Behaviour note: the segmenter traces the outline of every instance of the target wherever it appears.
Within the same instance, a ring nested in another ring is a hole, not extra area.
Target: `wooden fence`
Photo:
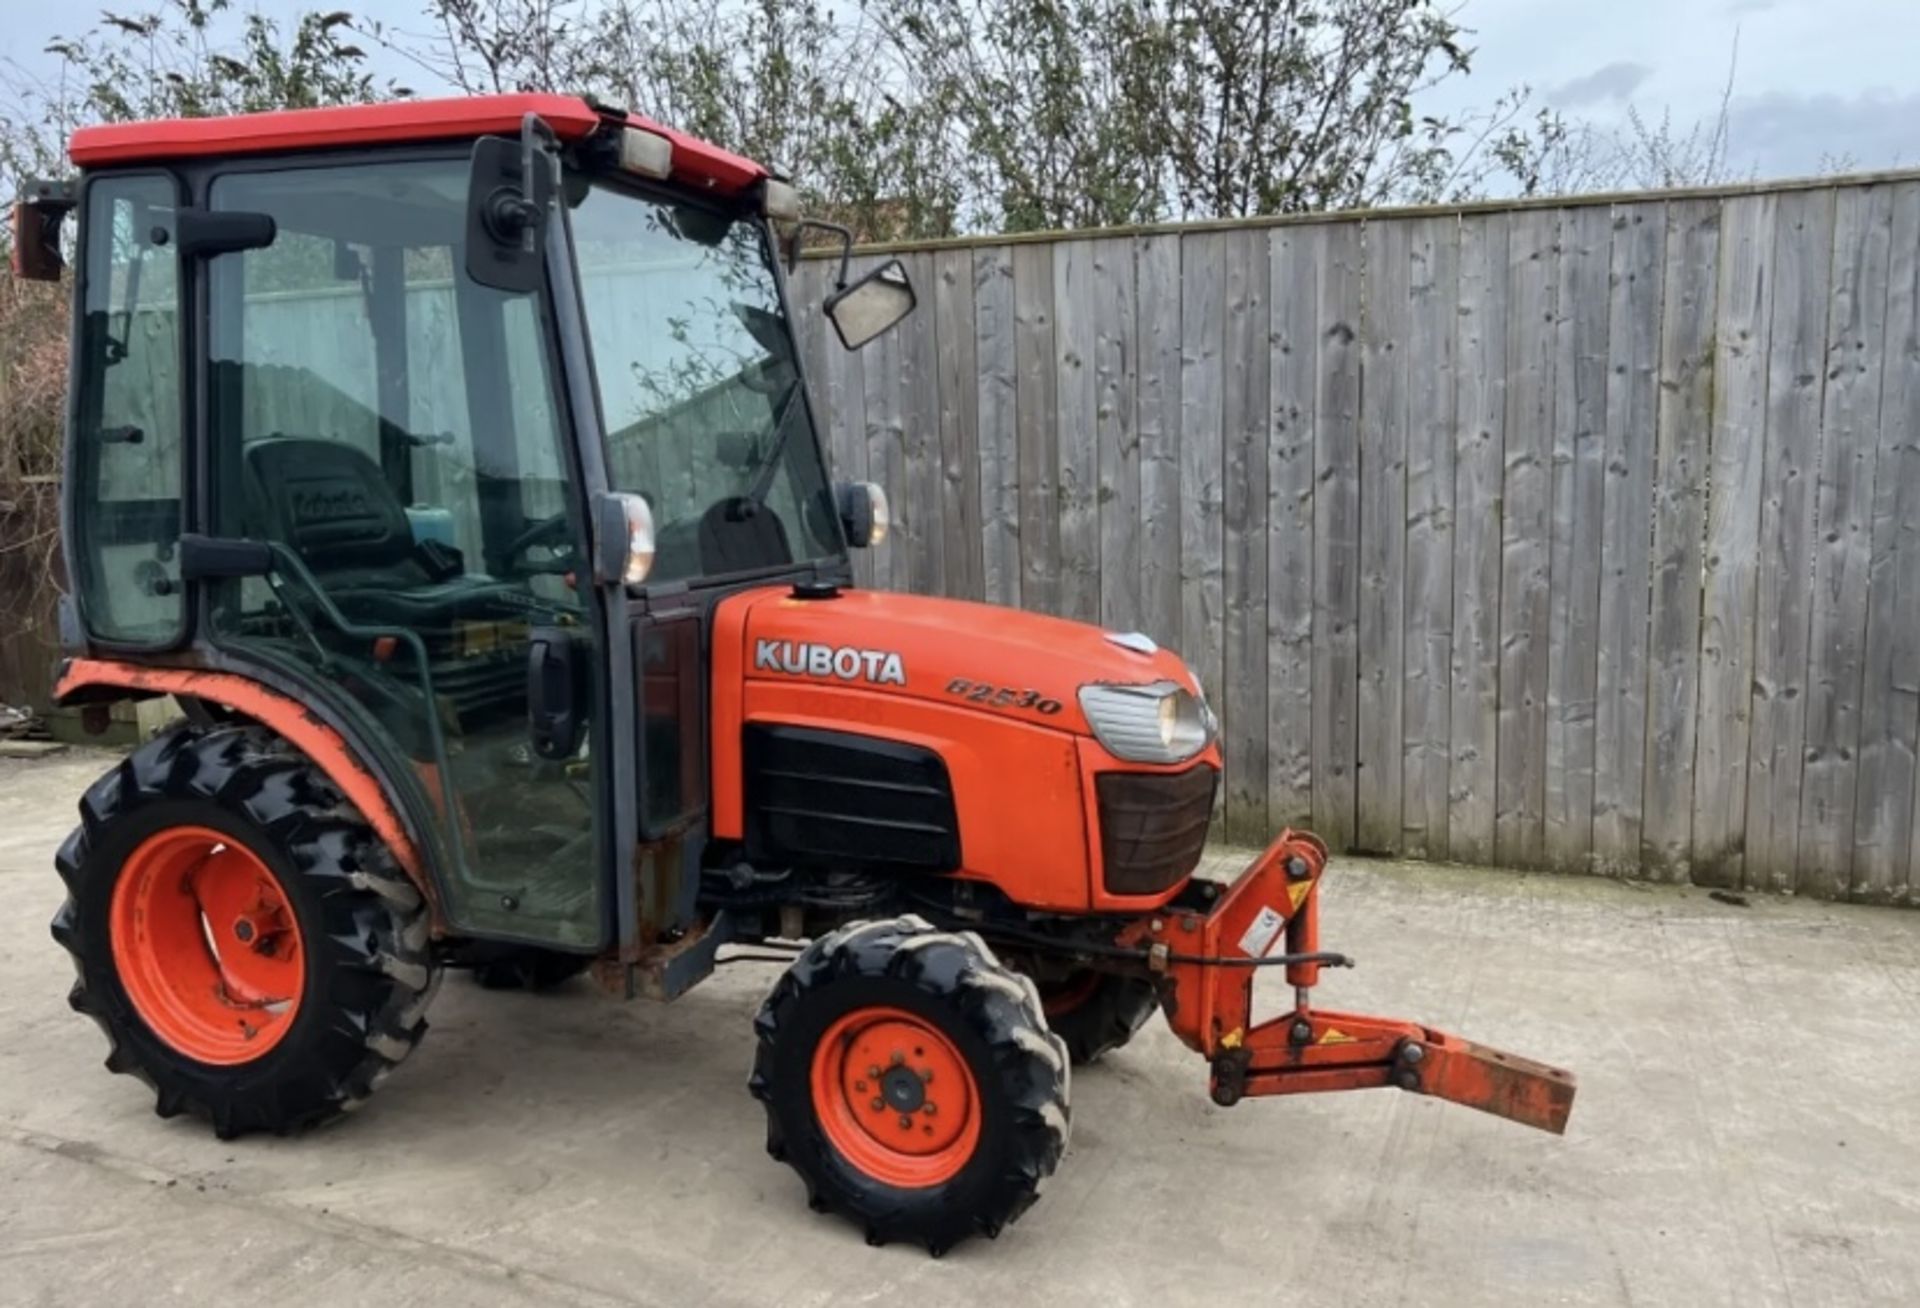
[[[1795,186],[958,243],[900,250],[922,298],[918,314],[856,355],[844,352],[810,311],[802,329],[838,475],[886,484],[898,519],[892,542],[857,561],[864,580],[903,589],[977,597],[1144,631],[1187,655],[1225,723],[1224,833],[1246,841],[1306,821],[1342,848],[1904,902],[1920,872],[1916,769],[1920,711],[1920,173]],[[16,628],[0,654],[0,689],[36,697],[51,631]],[[817,306],[833,265],[808,259],[795,276],[797,305]]]
[[[806,339],[838,474],[888,486],[898,534],[861,565],[878,584],[1014,604],[1146,632],[1183,652],[1202,677],[1225,725],[1224,832],[1247,841],[1302,821],[1349,849],[1901,902],[1920,873],[1915,762],[1920,723],[1920,175],[1804,185],[863,251],[856,268],[898,253],[920,291],[920,311],[897,331],[850,355],[815,320]],[[833,265],[809,259],[795,275],[797,303],[818,304]]]

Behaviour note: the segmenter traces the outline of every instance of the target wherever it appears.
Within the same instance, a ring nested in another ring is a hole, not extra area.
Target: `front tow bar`
[[[1564,1132],[1578,1086],[1572,1073],[1406,1021],[1316,1009],[1308,1002],[1322,967],[1346,961],[1318,947],[1318,901],[1328,851],[1316,836],[1288,830],[1203,910],[1173,908],[1130,925],[1117,942],[1147,949],[1152,967],[1167,979],[1167,1016],[1176,1036],[1210,1060],[1212,1099],[1225,1107],[1247,1097],[1393,1086],[1460,1104],[1557,1134]],[[1256,1024],[1251,1015],[1255,961],[1269,959],[1284,966],[1296,997],[1293,1012]]]

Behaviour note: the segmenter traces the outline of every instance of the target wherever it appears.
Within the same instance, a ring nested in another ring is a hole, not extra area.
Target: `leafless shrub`
[[[68,347],[65,285],[23,282],[0,272],[0,646],[41,646],[63,582],[57,524]]]

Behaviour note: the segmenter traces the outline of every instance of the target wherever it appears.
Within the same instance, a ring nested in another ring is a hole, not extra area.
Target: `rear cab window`
[[[181,526],[182,432],[180,277],[174,232],[178,193],[172,178],[157,174],[96,177],[85,193],[86,251],[74,365],[78,380],[69,458],[72,579],[89,636],[111,644],[148,647],[172,645],[183,633],[184,609],[176,555]]]

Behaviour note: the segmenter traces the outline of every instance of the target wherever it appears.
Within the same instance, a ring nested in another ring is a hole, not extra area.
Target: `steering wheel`
[[[499,554],[503,564],[520,575],[562,575],[575,569],[574,546],[568,514],[564,511],[535,522],[506,545]],[[554,558],[538,561],[528,559],[514,567],[513,561],[532,549],[543,544],[554,551]]]

